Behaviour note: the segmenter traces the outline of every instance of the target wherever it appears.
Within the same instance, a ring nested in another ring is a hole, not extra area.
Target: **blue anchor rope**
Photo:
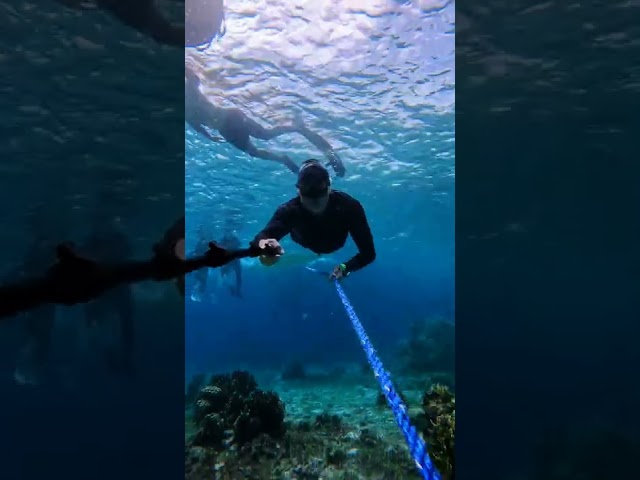
[[[418,434],[415,428],[411,425],[407,407],[398,394],[391,381],[389,373],[385,369],[365,331],[363,326],[338,280],[334,280],[335,287],[347,314],[350,319],[371,366],[395,418],[397,423],[405,438],[411,455],[420,473],[425,480],[440,480],[441,476],[428,454],[426,443]],[[307,265],[306,269],[327,278],[329,273]]]
[[[397,424],[405,437],[410,453],[416,464],[420,473],[425,480],[440,480],[441,476],[429,456],[426,448],[426,444],[416,431],[415,427],[411,425],[407,407],[401,399],[391,381],[390,376],[384,367],[366,333],[363,326],[338,280],[334,280],[337,292],[357,334],[370,364],[396,420]],[[313,269],[306,267],[310,270],[320,273]]]

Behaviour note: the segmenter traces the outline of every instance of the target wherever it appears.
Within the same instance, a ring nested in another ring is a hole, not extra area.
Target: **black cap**
[[[304,162],[299,171],[298,176],[297,186],[303,196],[314,197],[319,197],[326,194],[330,184],[330,175],[326,168],[318,161],[313,159]]]

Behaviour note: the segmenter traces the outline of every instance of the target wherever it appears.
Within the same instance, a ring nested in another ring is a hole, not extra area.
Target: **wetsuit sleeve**
[[[279,241],[291,232],[292,226],[292,210],[286,205],[281,205],[276,211],[264,229],[256,235],[254,239],[251,243],[251,245],[257,247],[258,243],[260,240],[273,238]]]
[[[347,273],[350,273],[359,270],[373,262],[376,257],[376,253],[373,238],[364,209],[360,203],[356,202],[350,214],[349,232],[358,249],[358,253],[355,256],[345,263]]]

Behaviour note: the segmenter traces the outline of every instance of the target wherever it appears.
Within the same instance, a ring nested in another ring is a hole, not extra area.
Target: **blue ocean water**
[[[182,108],[168,108],[181,105],[182,50],[161,47],[97,9],[76,12],[53,1],[36,4],[28,2],[4,2],[1,7],[4,22],[0,58],[3,70],[0,87],[4,101],[0,124],[2,171],[0,222],[2,233],[0,259],[3,281],[16,281],[4,276],[22,262],[34,235],[33,212],[39,212],[41,229],[51,242],[70,240],[81,244],[95,226],[96,213],[118,216],[138,258],[149,257],[152,245],[183,212],[182,184],[175,181],[183,172]],[[183,349],[182,300],[174,289],[145,284],[135,288],[137,377],[133,380],[109,373],[97,345],[88,342],[85,322],[78,308],[59,308],[53,333],[51,358],[38,386],[20,386],[14,380],[14,370],[24,341],[26,318],[19,317],[0,324],[0,466],[0,479],[23,480],[53,476],[97,479],[172,476],[182,475],[182,376]],[[49,259],[31,274],[38,275],[49,265]],[[149,435],[160,429],[165,435]]]
[[[454,2],[316,2],[299,0],[276,2],[233,2],[227,6],[227,34],[206,52],[187,52],[187,60],[203,79],[201,90],[217,105],[239,108],[265,126],[289,124],[295,116],[328,140],[346,163],[347,176],[333,179],[333,188],[347,192],[362,203],[368,215],[378,254],[375,263],[350,276],[343,285],[375,346],[390,362],[413,321],[438,316],[454,320],[454,157]],[[209,273],[210,297],[202,302],[186,301],[186,377],[204,371],[279,369],[293,360],[322,365],[366,360],[332,284],[303,267],[314,258],[287,238],[282,243],[286,253],[281,264],[268,269],[251,260],[243,263],[243,299],[230,296],[215,270]],[[250,157],[225,143],[210,143],[187,126],[185,131],[187,247],[193,250],[201,225],[214,240],[232,230],[245,245],[262,229],[279,204],[295,196],[295,176],[279,164]],[[323,155],[295,133],[255,145],[288,154],[297,163]],[[350,258],[356,251],[351,239],[344,249],[323,259],[327,269]],[[285,263],[286,256],[297,257]]]

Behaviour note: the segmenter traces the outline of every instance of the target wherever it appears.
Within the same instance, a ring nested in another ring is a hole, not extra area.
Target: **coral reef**
[[[416,480],[420,478],[411,459],[405,450],[389,446],[384,440],[365,429],[352,431],[335,415],[324,414],[317,417],[315,423],[303,422],[290,425],[285,436],[277,440],[263,433],[236,451],[229,449],[223,451],[207,450],[193,446],[186,448],[185,480],[211,480],[213,471],[215,480],[237,479],[318,480],[322,479],[351,480],[378,478],[393,480]]]
[[[285,411],[284,404],[274,392],[265,392],[257,388],[257,384],[252,375],[244,371],[236,371],[229,375],[214,375],[207,386],[202,388],[196,399],[193,412],[193,417],[198,429],[193,441],[193,445],[222,448],[225,442],[240,445],[249,442],[261,434],[265,434],[275,437],[281,436],[284,432],[284,419]]]
[[[399,356],[404,368],[407,372],[420,373],[429,373],[439,376],[438,381],[452,387],[449,380],[453,380],[455,369],[455,326],[453,322],[440,318],[432,318],[427,320],[416,321],[411,325],[409,337],[401,346]]]
[[[287,407],[287,420],[283,422],[285,409],[275,408],[277,395],[259,390],[252,377],[246,372],[235,372],[230,375],[215,375],[199,393],[187,417],[187,431],[194,422],[193,436],[186,441],[185,458],[185,480],[267,479],[282,480],[365,480],[369,479],[402,480],[416,480],[420,478],[390,411],[375,408],[376,390],[352,385],[326,384],[300,384],[289,386],[282,384],[283,394],[293,406],[294,416]],[[333,404],[339,409],[331,412]]]
[[[415,419],[416,426],[422,433],[428,445],[428,453],[444,479],[454,480],[455,476],[455,397],[447,387],[436,383],[424,393],[423,400],[423,413]]]
[[[206,375],[201,373],[200,373],[193,376],[187,386],[185,396],[185,400],[186,406],[194,402],[199,392],[205,384]]]

